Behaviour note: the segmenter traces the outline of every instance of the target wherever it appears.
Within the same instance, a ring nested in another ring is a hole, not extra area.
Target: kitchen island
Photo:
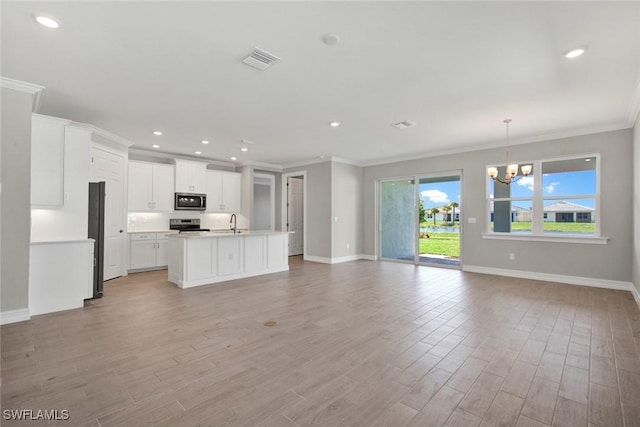
[[[232,233],[206,232],[194,232],[169,235],[168,256],[168,280],[182,288],[192,287],[289,270],[288,261],[288,246],[289,232],[271,231],[264,232],[258,231],[247,231],[236,234]]]

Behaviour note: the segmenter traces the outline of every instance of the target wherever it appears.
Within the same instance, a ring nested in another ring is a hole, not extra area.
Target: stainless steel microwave
[[[206,194],[182,193],[175,193],[174,206],[174,210],[191,210],[202,211],[206,210]]]

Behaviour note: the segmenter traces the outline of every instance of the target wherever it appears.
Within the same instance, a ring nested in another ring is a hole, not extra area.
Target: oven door
[[[193,210],[202,211],[206,210],[206,194],[179,193],[175,193],[174,210]]]

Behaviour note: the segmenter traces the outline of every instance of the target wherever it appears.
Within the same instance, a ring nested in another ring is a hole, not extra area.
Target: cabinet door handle
[[[153,202],[153,207],[155,210],[156,206],[156,202]]]

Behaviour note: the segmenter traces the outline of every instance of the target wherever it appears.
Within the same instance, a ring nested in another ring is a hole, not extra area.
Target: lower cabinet
[[[160,268],[168,265],[168,238],[166,233],[130,233],[130,257],[129,270]]]
[[[217,236],[213,234],[206,236],[191,236],[175,235],[169,237],[169,260],[168,275],[169,281],[183,288],[202,285],[284,271],[288,271],[288,233],[279,232],[259,233]]]

